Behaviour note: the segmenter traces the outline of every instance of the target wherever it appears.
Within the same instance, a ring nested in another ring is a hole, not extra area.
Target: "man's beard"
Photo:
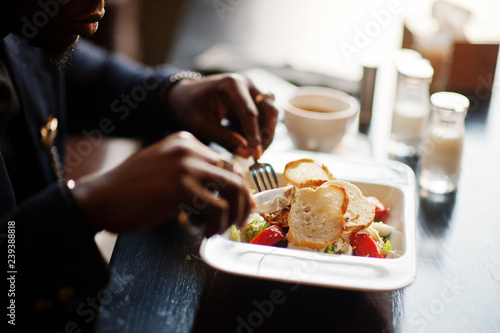
[[[74,47],[73,46],[60,51],[50,51],[48,52],[49,60],[52,64],[56,65],[60,68],[65,68],[68,63],[70,56],[74,49]]]

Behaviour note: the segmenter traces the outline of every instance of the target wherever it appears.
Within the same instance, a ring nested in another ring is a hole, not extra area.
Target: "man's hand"
[[[260,101],[256,98],[261,93],[246,76],[238,74],[222,74],[208,76],[201,80],[182,80],[174,85],[168,92],[165,100],[173,117],[181,128],[192,133],[202,140],[216,142],[231,152],[244,157],[254,156],[257,160],[272,141],[278,118],[278,110],[274,107],[272,99],[266,98]],[[223,118],[227,123],[222,122]]]
[[[132,156],[116,168],[104,174],[92,176],[77,183],[73,191],[94,231],[105,229],[112,232],[125,233],[136,232],[160,224],[181,211],[187,213],[191,222],[200,225],[205,222],[205,237],[226,230],[232,223],[240,226],[245,223],[253,203],[243,178],[239,175],[217,166],[219,155],[186,132],[178,132],[148,147]]]

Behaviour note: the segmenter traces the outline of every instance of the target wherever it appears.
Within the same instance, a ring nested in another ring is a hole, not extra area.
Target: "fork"
[[[259,163],[254,157],[254,164],[249,167],[250,172],[253,178],[255,184],[259,192],[261,192],[263,187],[266,190],[280,187],[279,186],[279,182],[275,171],[271,164],[267,163]]]

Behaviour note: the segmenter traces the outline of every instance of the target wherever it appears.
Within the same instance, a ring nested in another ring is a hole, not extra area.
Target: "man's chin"
[[[71,46],[64,50],[58,51],[47,51],[49,58],[50,63],[54,64],[55,65],[62,66],[66,65],[74,48],[75,47]]]
[[[73,35],[62,42],[55,44],[46,41],[38,44],[41,45],[37,45],[45,50],[49,57],[50,62],[55,65],[65,65],[67,62],[71,53],[74,49],[74,47],[80,37],[77,35]]]

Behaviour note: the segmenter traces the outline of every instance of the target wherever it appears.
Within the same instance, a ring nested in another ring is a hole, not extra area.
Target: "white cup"
[[[297,88],[295,94],[286,101],[283,106],[284,112],[284,123],[287,127],[290,138],[298,149],[323,152],[331,152],[338,145],[357,116],[360,108],[358,101],[347,93],[326,87],[305,86]]]

